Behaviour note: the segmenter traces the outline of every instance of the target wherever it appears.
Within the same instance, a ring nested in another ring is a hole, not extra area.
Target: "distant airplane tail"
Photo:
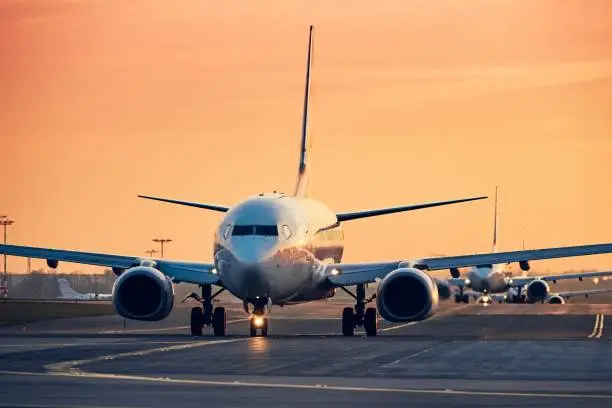
[[[57,280],[58,282],[59,288],[61,295],[61,297],[66,298],[73,298],[81,295],[81,294],[75,291],[71,286],[68,281],[68,280],[62,278]]]
[[[311,147],[311,138],[308,133],[309,100],[310,96],[310,88],[311,82],[310,75],[312,63],[313,35],[313,27],[311,24],[309,33],[307,61],[305,87],[302,125],[301,132],[299,165],[296,185],[294,195],[300,197],[305,197],[307,194],[308,181],[309,175],[309,151]]]
[[[497,235],[498,213],[498,187],[496,186],[495,194],[494,215],[494,222],[493,237],[492,252],[495,253],[497,252]]]

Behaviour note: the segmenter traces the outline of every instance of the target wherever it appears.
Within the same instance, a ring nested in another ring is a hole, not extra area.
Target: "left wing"
[[[4,245],[0,244],[0,254],[10,255],[14,256],[46,259],[50,261],[61,261],[108,267],[122,269],[128,269],[138,265],[147,258],[109,254],[74,251],[11,245]],[[219,279],[214,268],[214,264],[185,261],[178,261],[163,259],[151,259],[156,263],[155,267],[167,276],[173,279],[175,283],[184,282],[198,284],[215,284],[219,282]]]
[[[600,254],[612,253],[612,243],[552,248],[465,255],[447,257],[427,258],[410,261],[400,260],[396,261],[348,264],[330,264],[325,267],[324,274],[328,283],[335,287],[369,283],[384,278],[387,274],[400,267],[411,267],[423,270],[438,270],[483,265],[488,265],[537,260]],[[562,275],[545,278],[549,280],[566,279],[585,277],[604,276],[610,273],[600,272]],[[459,278],[451,284],[458,286],[465,285],[465,281]],[[517,287],[523,278],[513,278]],[[532,280],[535,278],[526,278]]]

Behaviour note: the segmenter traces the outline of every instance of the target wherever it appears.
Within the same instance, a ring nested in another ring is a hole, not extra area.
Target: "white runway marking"
[[[596,317],[593,330],[592,333],[586,338],[601,338],[602,334],[603,334],[604,324],[604,315],[602,314],[597,314]]]
[[[180,379],[164,377],[151,377],[134,375],[110,374],[83,372],[58,372],[42,373],[28,372],[0,371],[0,374],[13,375],[78,377],[82,378],[116,380],[168,384],[187,385],[244,387],[265,388],[275,388],[309,390],[317,390],[388,393],[417,394],[456,396],[513,397],[571,399],[599,399],[612,400],[612,395],[599,394],[543,393],[531,392],[489,391],[443,389],[420,389],[398,388],[368,387],[345,386],[326,384],[307,384],[273,383],[230,380],[214,380]]]
[[[418,356],[425,354],[430,351],[446,343],[440,343],[435,345],[434,345],[409,355],[406,357],[401,358],[385,365],[381,366],[381,368],[388,368],[397,364],[401,362],[402,361],[409,360]]]
[[[108,360],[113,360],[124,357],[143,356],[161,352],[174,351],[219,344],[230,343],[247,340],[247,338],[243,338],[239,339],[220,340],[204,341],[200,341],[180,344],[173,346],[168,346],[151,349],[139,350],[135,351],[97,357],[89,359],[67,361],[56,363],[48,364],[43,367],[48,371],[59,373],[74,373],[75,367],[81,365],[93,363]]]

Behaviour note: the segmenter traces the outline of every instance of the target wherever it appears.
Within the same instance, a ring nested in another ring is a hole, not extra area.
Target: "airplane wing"
[[[612,292],[612,288],[604,288],[600,289],[594,289],[578,291],[573,291],[559,292],[551,295],[556,295],[560,296],[564,298],[569,298],[579,296],[584,296],[588,297],[590,295],[595,294]]]
[[[612,243],[601,244],[563,247],[514,251],[455,256],[447,257],[427,258],[416,262],[414,266],[418,268],[429,270],[437,270],[482,265],[488,265],[537,260],[558,258],[579,256],[612,253]]]
[[[505,263],[547,259],[612,253],[612,243],[552,248],[465,255],[446,257],[426,258],[410,261],[403,260],[383,262],[347,264],[330,264],[325,267],[324,274],[328,283],[335,287],[371,283],[383,278],[387,274],[400,267],[411,267],[423,270],[438,270],[483,265],[503,264]],[[582,274],[582,277],[603,276],[607,274],[599,272]],[[526,284],[521,280],[526,279],[534,280],[532,278],[512,278],[518,287],[520,283]],[[547,280],[555,280],[566,275],[559,275]],[[570,274],[569,278],[579,278],[578,274]],[[460,285],[461,281],[454,282]]]
[[[399,267],[400,261],[392,261],[388,262],[344,264],[327,264],[324,273],[329,283],[334,287],[347,286],[374,282],[385,277],[386,275]]]
[[[61,261],[109,267],[113,268],[126,269],[140,265],[141,261],[149,259],[138,257],[109,254],[84,252],[11,245],[4,245],[0,244],[0,254],[22,257],[27,257],[57,261]],[[163,259],[152,259],[156,264],[156,268],[166,275],[173,279],[177,283],[182,282],[198,284],[214,284],[219,283],[219,279],[213,264],[185,261],[179,261]]]
[[[466,279],[464,278],[452,278],[450,279],[445,279],[445,282],[450,286],[461,287],[465,287],[466,285]]]
[[[141,198],[163,202],[168,203],[181,205],[205,209],[213,211],[222,212],[227,212],[230,208],[227,206],[223,206],[214,204],[206,203],[202,203],[179,200],[157,197],[150,196],[144,195],[140,195],[137,197]]]
[[[598,272],[591,272],[573,273],[553,275],[527,277],[511,278],[511,286],[516,287],[523,286],[529,283],[534,280],[541,280],[556,283],[557,280],[577,279],[581,280],[585,278],[592,278],[608,276],[612,276],[612,271],[600,271]]]
[[[341,222],[352,220],[382,215],[415,210],[433,207],[466,202],[471,201],[486,199],[486,195],[485,196],[477,197],[444,201],[419,204],[384,208],[366,210],[351,212],[338,213],[337,216],[338,221]]]

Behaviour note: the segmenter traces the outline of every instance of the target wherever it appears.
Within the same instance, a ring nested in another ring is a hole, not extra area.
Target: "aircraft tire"
[[[203,315],[202,308],[198,307],[193,307],[191,310],[190,327],[192,336],[202,336],[202,329]]]
[[[264,318],[264,322],[262,327],[261,328],[261,336],[263,337],[267,337],[268,335],[269,320],[268,318]]]
[[[366,309],[364,320],[364,326],[365,332],[368,337],[372,336],[376,336],[378,331],[378,316],[376,308],[372,307]]]
[[[343,336],[354,336],[354,313],[352,307],[344,307],[342,315],[342,332]]]
[[[216,307],[213,312],[212,323],[213,328],[213,332],[215,336],[225,336],[226,328],[226,313],[224,307]]]

